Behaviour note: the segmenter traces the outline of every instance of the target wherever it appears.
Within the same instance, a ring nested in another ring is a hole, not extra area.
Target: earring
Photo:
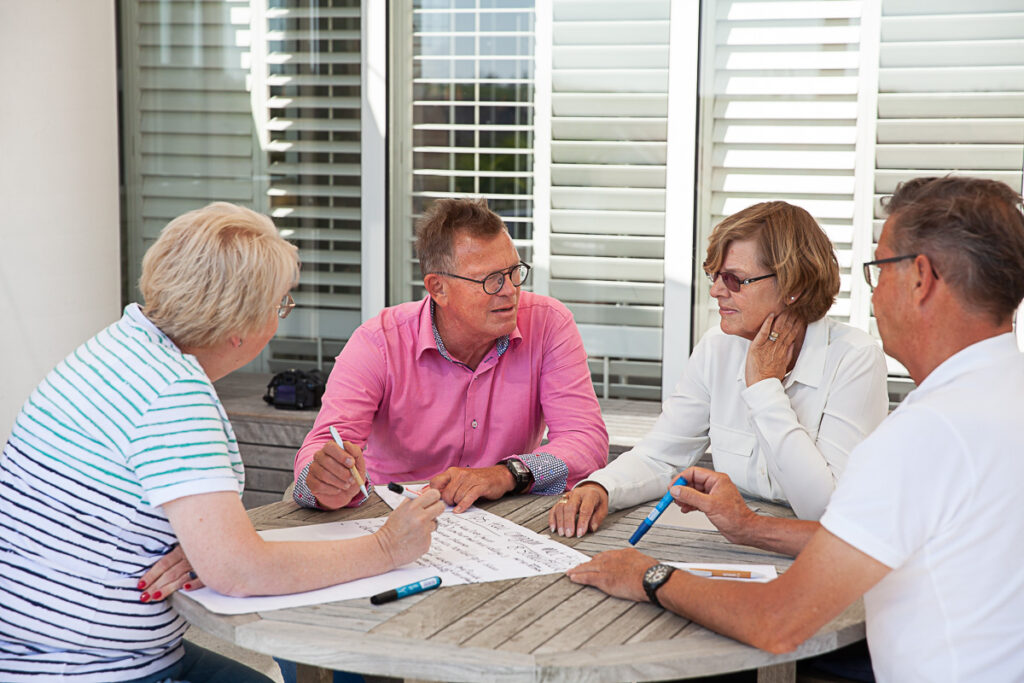
[[[790,299],[792,301],[796,300],[795,299],[795,296],[791,296]]]
[[[240,337],[235,345],[236,348],[240,348],[242,346],[243,342],[243,341]]]

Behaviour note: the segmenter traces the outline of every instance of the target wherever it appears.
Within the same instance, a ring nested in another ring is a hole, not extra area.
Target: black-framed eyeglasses
[[[908,254],[865,262],[863,265],[863,274],[866,282],[872,292],[877,285],[881,270],[880,266],[884,264],[897,262],[915,258],[920,254]],[[933,274],[938,277],[933,268]]]
[[[705,271],[707,277],[712,285],[720,276],[727,289],[733,292],[739,292],[741,286],[776,276],[775,272],[764,275],[741,280],[735,275],[727,271],[720,271],[713,273]]]
[[[531,269],[530,265],[523,261],[503,271],[498,271],[491,273],[482,279],[476,279],[441,271],[435,271],[427,274],[438,274],[481,284],[486,294],[493,295],[501,291],[507,277],[514,287],[519,288],[527,278]]]
[[[283,296],[281,301],[277,306],[277,314],[280,319],[284,319],[287,318],[291,311],[296,305],[296,304],[290,293],[288,293]]]

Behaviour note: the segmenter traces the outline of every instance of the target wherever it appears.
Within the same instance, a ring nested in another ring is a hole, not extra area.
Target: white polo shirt
[[[1024,357],[1010,333],[969,346],[940,365],[854,453],[821,521],[830,532],[894,570],[865,595],[868,642],[879,681],[1024,681],[1024,495]]]

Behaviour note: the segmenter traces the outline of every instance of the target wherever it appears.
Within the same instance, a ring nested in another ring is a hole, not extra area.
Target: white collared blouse
[[[750,342],[738,336],[723,334],[718,327],[705,334],[695,348],[680,379],[651,431],[632,449],[586,479],[606,487],[612,511],[661,497],[676,473],[696,463],[710,447],[715,469],[729,475],[743,493],[788,504],[801,519],[819,519],[853,449],[885,418],[888,408],[886,360],[878,343],[862,330],[825,318],[808,325],[803,345],[793,370],[781,381],[771,378],[746,386],[745,363]]]

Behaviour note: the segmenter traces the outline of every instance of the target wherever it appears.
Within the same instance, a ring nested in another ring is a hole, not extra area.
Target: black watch
[[[644,590],[650,602],[659,607],[663,607],[657,597],[656,593],[659,588],[666,583],[676,568],[665,564],[656,564],[645,571],[642,582]]]
[[[526,491],[534,481],[533,475],[529,468],[520,460],[512,458],[502,461],[514,478],[514,487],[511,493],[517,495]]]

